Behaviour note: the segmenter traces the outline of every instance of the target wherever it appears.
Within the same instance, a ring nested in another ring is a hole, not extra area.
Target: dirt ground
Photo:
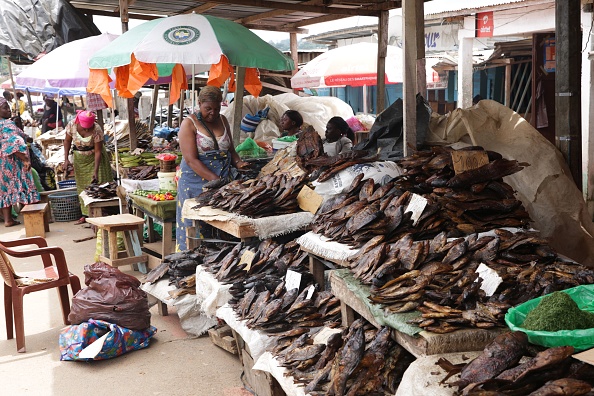
[[[16,340],[6,340],[5,316],[0,314],[0,395],[77,395],[99,389],[101,394],[134,395],[251,395],[243,387],[240,377],[242,369],[237,357],[212,344],[208,336],[196,337],[187,335],[181,327],[174,309],[169,308],[169,316],[163,317],[158,315],[156,306],[151,308],[151,324],[158,329],[148,348],[132,352],[110,360],[93,362],[60,361],[58,342],[60,331],[64,327],[56,289],[31,293],[24,298],[26,346],[27,353],[16,353]],[[76,243],[75,240],[94,236],[88,225],[76,225],[72,222],[55,222],[50,224],[50,231],[46,236],[49,246],[61,246],[64,251],[70,271],[79,276],[84,288],[84,266],[93,263],[96,239]],[[24,225],[7,228],[0,224],[0,240],[9,240],[25,238]],[[28,270],[40,268],[41,263],[27,262],[21,259],[12,261],[17,270]],[[123,266],[120,270],[139,276],[130,266]]]

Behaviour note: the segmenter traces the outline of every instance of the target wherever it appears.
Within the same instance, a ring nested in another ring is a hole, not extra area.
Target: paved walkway
[[[61,362],[58,344],[58,336],[63,326],[57,292],[51,289],[27,295],[24,300],[25,314],[26,353],[17,354],[15,340],[6,340],[6,331],[4,315],[0,315],[0,395],[57,395],[62,396],[79,395],[83,392],[124,395],[206,395],[244,396],[251,395],[243,387],[240,377],[242,369],[237,357],[212,344],[207,335],[199,338],[188,336],[181,328],[175,310],[169,309],[170,315],[166,317],[159,316],[156,307],[151,308],[152,317],[151,323],[159,330],[152,340],[149,348],[129,353],[114,359],[94,362]],[[64,249],[69,268],[84,283],[83,266],[93,263],[96,239],[76,243],[72,240],[93,236],[91,229],[86,225],[76,225],[72,222],[58,222],[50,224],[50,232],[46,237],[49,245],[57,245]],[[0,240],[22,239],[25,235],[23,225],[10,228],[0,227]],[[21,260],[14,260],[15,267],[24,266],[25,271],[31,267]],[[141,276],[127,267],[119,267],[125,272]]]

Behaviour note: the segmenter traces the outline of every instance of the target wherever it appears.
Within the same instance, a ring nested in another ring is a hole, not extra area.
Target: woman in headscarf
[[[72,121],[68,123],[65,129],[64,152],[65,158],[63,167],[66,175],[70,166],[69,155],[72,147],[72,152],[73,158],[72,162],[78,195],[92,183],[101,184],[113,181],[113,174],[104,144],[104,134],[101,128],[95,121],[95,114],[90,111],[82,111],[78,110],[76,116]],[[88,214],[88,209],[79,197],[83,217],[76,222],[76,224],[83,224]]]
[[[182,121],[178,135],[183,158],[180,165],[181,175],[178,181],[177,193],[176,230],[176,251],[186,250],[186,228],[192,225],[190,220],[182,220],[181,214],[185,200],[189,198],[194,198],[201,193],[205,184],[211,181],[228,178],[231,165],[241,169],[248,167],[247,163],[241,160],[234,148],[230,127],[227,118],[220,113],[222,98],[221,90],[217,87],[205,86],[200,91],[197,111]]]
[[[353,145],[354,133],[345,120],[341,117],[336,116],[331,118],[327,123],[325,135],[325,139],[323,143],[324,151],[328,156],[333,156],[347,152],[351,150]]]
[[[22,136],[24,133],[18,129],[14,122],[10,119],[11,115],[11,110],[9,104],[4,97],[0,97],[0,205],[2,212],[5,227],[10,227],[21,223],[12,218],[11,213],[12,206],[18,203],[27,204],[34,203],[39,201],[39,193],[35,187],[32,175],[30,170],[31,166],[27,145]]]

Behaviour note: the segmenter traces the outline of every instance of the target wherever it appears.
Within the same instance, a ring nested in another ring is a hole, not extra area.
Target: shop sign
[[[476,37],[493,37],[494,24],[493,19],[493,12],[492,11],[488,12],[476,13]]]

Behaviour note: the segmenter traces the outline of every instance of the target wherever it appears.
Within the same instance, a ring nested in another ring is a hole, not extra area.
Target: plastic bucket
[[[175,190],[177,189],[177,185],[175,180],[176,172],[158,172],[157,175],[159,182],[159,189],[162,190]]]

